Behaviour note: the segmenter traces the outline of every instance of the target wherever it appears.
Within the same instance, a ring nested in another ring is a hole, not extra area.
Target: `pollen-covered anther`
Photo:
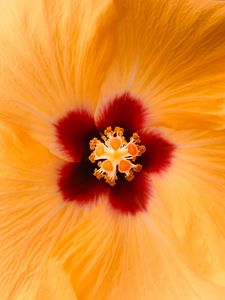
[[[124,129],[119,127],[115,127],[114,130],[110,127],[107,127],[104,131],[104,135],[101,136],[103,142],[99,140],[95,137],[90,142],[90,148],[92,151],[91,155],[89,156],[89,160],[93,163],[97,162],[99,169],[95,169],[93,174],[99,179],[104,178],[109,185],[114,186],[118,177],[118,173],[124,174],[124,177],[129,181],[133,180],[135,176],[134,173],[136,172],[140,172],[143,166],[139,164],[134,164],[136,158],[142,155],[146,150],[145,145],[139,145],[141,141],[139,135],[136,133],[133,134],[128,143],[124,136]]]
[[[90,149],[93,150],[94,150],[96,146],[98,143],[98,139],[96,138],[94,138],[90,141],[89,146],[90,144]]]

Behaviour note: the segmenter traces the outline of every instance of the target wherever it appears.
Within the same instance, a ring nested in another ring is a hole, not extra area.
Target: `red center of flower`
[[[142,168],[142,164],[135,164],[135,160],[145,152],[146,150],[145,146],[139,145],[141,141],[138,134],[136,133],[133,134],[128,143],[123,135],[124,129],[116,126],[113,131],[111,127],[107,127],[101,137],[104,142],[103,142],[96,138],[93,138],[90,142],[90,149],[93,151],[89,157],[89,160],[93,163],[98,162],[99,169],[95,168],[93,175],[99,179],[104,178],[107,183],[113,187],[116,183],[117,178],[118,180],[117,172],[124,174],[127,181],[130,181],[134,179],[134,172],[140,172]]]
[[[152,200],[152,191],[154,188],[151,183],[151,177],[157,175],[163,175],[171,163],[175,147],[158,132],[150,129],[150,122],[147,118],[149,115],[149,110],[143,106],[141,100],[133,98],[130,94],[126,93],[122,95],[110,100],[107,104],[95,117],[85,110],[77,109],[69,112],[56,123],[56,133],[60,147],[66,155],[65,162],[59,170],[58,185],[64,201],[73,201],[80,205],[87,205],[94,202],[95,204],[104,194],[112,208],[123,214],[135,214],[141,211],[146,211],[148,207],[148,203]]]

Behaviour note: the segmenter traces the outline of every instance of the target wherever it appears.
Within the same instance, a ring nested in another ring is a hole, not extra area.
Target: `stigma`
[[[109,185],[114,186],[118,178],[118,173],[123,174],[126,180],[129,181],[133,180],[136,172],[140,172],[143,166],[139,163],[135,164],[136,159],[143,154],[146,150],[145,145],[140,145],[141,141],[139,136],[136,132],[131,136],[129,142],[127,142],[124,136],[124,129],[119,127],[115,127],[114,130],[110,127],[107,127],[101,137],[102,141],[94,137],[90,142],[90,148],[92,151],[91,155],[89,156],[89,160],[93,163],[97,163],[99,168],[95,168],[93,175],[100,179],[104,178]]]

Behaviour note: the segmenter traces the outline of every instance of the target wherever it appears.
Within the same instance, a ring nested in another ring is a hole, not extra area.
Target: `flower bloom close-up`
[[[0,5],[0,155],[0,300],[96,300],[225,300],[225,66],[225,2],[209,0],[54,0],[1,0]]]

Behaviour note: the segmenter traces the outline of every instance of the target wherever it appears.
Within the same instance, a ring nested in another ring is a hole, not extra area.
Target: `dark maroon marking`
[[[56,129],[56,133],[59,143],[62,147],[64,151],[72,157],[75,161],[79,161],[83,158],[88,156],[90,151],[89,144],[90,140],[94,137],[98,137],[98,134],[93,117],[89,113],[85,111],[71,111],[64,117],[58,121],[55,125]]]
[[[142,171],[142,172],[135,174],[135,179],[129,182],[123,177],[122,177],[117,181],[116,185],[110,188],[109,199],[111,205],[115,209],[119,211],[124,214],[131,214],[135,215],[137,213],[141,211],[146,211],[148,202],[151,195],[151,188],[149,180],[146,172]]]
[[[68,163],[60,170],[60,174],[58,183],[60,190],[64,197],[64,200],[71,201],[75,201],[81,204],[86,204],[91,202],[96,201],[97,197],[108,191],[109,187],[107,185],[104,181],[100,181],[93,175],[93,171],[95,166],[91,164],[91,162],[85,160],[78,163]]]
[[[140,101],[131,96],[127,92],[121,96],[116,97],[114,100],[110,101],[108,105],[101,111],[99,116],[96,122],[96,124],[99,130],[103,130],[107,127],[111,126],[114,129],[116,126],[124,128],[125,134],[129,136],[136,131],[144,126],[145,120],[147,115],[147,111],[140,102]]]
[[[70,155],[74,161],[73,163],[67,163],[60,169],[59,176],[58,185],[65,201],[75,201],[83,205],[97,200],[98,197],[103,194],[108,194],[110,203],[114,209],[124,214],[135,214],[141,211],[146,211],[149,200],[151,196],[151,187],[149,177],[150,173],[162,173],[170,166],[175,148],[175,146],[162,137],[157,133],[145,130],[144,127],[146,118],[148,112],[139,101],[127,94],[123,94],[110,102],[101,112],[96,125],[92,116],[87,111],[74,111],[70,112],[56,123],[56,133],[59,141],[64,151]],[[136,163],[141,163],[144,169],[139,173],[135,174],[134,181],[128,182],[122,174],[118,173],[119,178],[116,182],[116,185],[112,187],[107,184],[104,179],[98,180],[93,174],[94,169],[97,168],[97,163],[93,164],[87,159],[90,154],[89,143],[91,139],[95,137],[100,138],[99,131],[103,131],[108,126],[114,127],[118,126],[124,128],[126,138],[131,136],[135,132],[139,133],[142,145],[146,146],[146,152],[136,160]]]
[[[140,138],[141,140],[141,144],[145,146],[146,147],[146,151],[137,161],[142,164],[144,170],[150,173],[161,173],[167,169],[170,165],[172,160],[175,148],[175,146],[162,137],[157,133],[153,132],[149,132],[142,130],[144,131],[139,131]]]

